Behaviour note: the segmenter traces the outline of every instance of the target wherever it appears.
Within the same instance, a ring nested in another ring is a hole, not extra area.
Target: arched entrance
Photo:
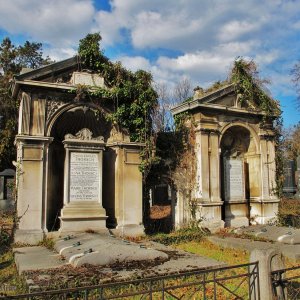
[[[58,230],[60,227],[60,214],[63,207],[64,189],[64,173],[65,151],[63,143],[66,134],[70,134],[74,135],[84,128],[89,129],[94,137],[102,136],[106,139],[108,138],[111,128],[110,124],[107,123],[101,111],[94,107],[85,104],[75,106],[73,105],[68,109],[63,112],[58,113],[49,131],[49,135],[53,138],[53,142],[49,146],[48,158],[47,191],[47,201],[46,226],[48,231]],[[103,167],[105,168],[105,163]]]
[[[243,126],[236,125],[234,126],[230,126],[224,133],[221,138],[220,146],[221,150],[220,164],[221,176],[221,196],[224,203],[222,210],[222,218],[225,222],[225,226],[231,226],[236,227],[238,226],[249,225],[250,219],[250,198],[255,197],[258,192],[259,194],[259,188],[256,186],[258,181],[256,176],[255,165],[259,158],[256,154],[256,145],[255,140],[249,129]]]

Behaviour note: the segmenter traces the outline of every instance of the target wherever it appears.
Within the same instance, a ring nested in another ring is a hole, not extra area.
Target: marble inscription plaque
[[[99,171],[98,154],[94,153],[71,152],[70,165],[70,201],[99,201]]]
[[[240,199],[240,200],[244,199],[244,180],[243,167],[243,163],[241,160],[237,159],[228,159],[230,160],[225,160],[225,188],[226,198],[227,200],[236,199]]]

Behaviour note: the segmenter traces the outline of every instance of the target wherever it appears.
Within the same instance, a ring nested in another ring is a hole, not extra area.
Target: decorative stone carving
[[[122,131],[117,128],[117,126],[113,126],[110,133],[110,138],[109,136],[108,142],[119,142],[121,141],[130,142],[129,132],[128,131],[123,129]]]
[[[93,135],[91,131],[87,128],[84,128],[77,132],[75,136],[71,134],[69,134],[65,135],[65,140],[75,139],[76,140],[91,140],[100,141],[104,142],[104,137],[102,136],[97,137],[93,138],[92,135]]]
[[[60,100],[54,99],[47,99],[46,110],[46,118],[47,122],[48,122],[57,110],[61,107],[66,104],[66,103]]]

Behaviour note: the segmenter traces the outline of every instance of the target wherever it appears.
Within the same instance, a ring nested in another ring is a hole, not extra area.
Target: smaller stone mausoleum
[[[81,71],[78,56],[19,75],[14,79],[13,96],[20,101],[18,133],[16,137],[17,157],[17,212],[20,219],[15,238],[18,242],[35,243],[43,239],[44,234],[50,231],[83,231],[92,230],[97,231],[107,228],[116,228],[124,235],[134,235],[143,233],[142,216],[142,175],[139,169],[141,148],[145,145],[139,143],[131,142],[127,131],[107,121],[105,115],[114,109],[113,104],[103,99],[89,99],[73,91],[80,86],[87,86],[91,89],[96,86],[106,88],[105,79],[95,74]]]
[[[187,111],[192,117],[195,125],[196,147],[195,153],[196,159],[196,178],[193,193],[193,197],[197,200],[200,216],[204,220],[203,225],[211,229],[227,226],[237,227],[254,223],[264,224],[274,217],[278,209],[278,199],[275,193],[276,186],[275,175],[276,170],[275,159],[275,153],[274,130],[272,122],[274,118],[268,118],[267,122],[264,113],[255,107],[247,107],[247,103],[241,104],[233,84],[229,84],[213,92],[203,95],[196,90],[193,100],[182,104],[172,109],[173,116]],[[188,220],[188,205],[179,194],[177,198],[175,217],[176,227]]]

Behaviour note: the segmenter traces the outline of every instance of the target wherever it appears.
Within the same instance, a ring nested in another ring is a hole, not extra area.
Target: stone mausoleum
[[[97,231],[107,228],[116,228],[124,235],[134,235],[143,233],[142,216],[142,175],[139,169],[141,148],[143,144],[131,142],[127,131],[107,121],[105,115],[114,109],[113,104],[101,99],[88,99],[82,94],[73,92],[80,86],[99,86],[106,89],[104,77],[81,71],[77,56],[69,59],[21,74],[15,78],[13,86],[13,95],[20,103],[18,133],[16,137],[17,157],[17,211],[20,219],[15,237],[17,242],[35,243],[43,239],[44,234],[50,231]]]
[[[248,107],[245,102],[242,106],[232,83],[213,92],[204,95],[197,89],[193,100],[182,104],[172,109],[173,115],[186,112],[192,115],[195,126],[196,146],[196,180],[193,193],[193,197],[197,200],[199,217],[204,219],[203,225],[213,229],[227,226],[237,227],[254,223],[264,224],[274,217],[278,209],[278,199],[275,194],[276,183],[275,178],[275,154],[274,131],[272,122],[273,118],[269,118],[267,123],[264,113],[254,107]],[[175,216],[175,224],[179,226],[188,220],[188,205],[178,194]]]

